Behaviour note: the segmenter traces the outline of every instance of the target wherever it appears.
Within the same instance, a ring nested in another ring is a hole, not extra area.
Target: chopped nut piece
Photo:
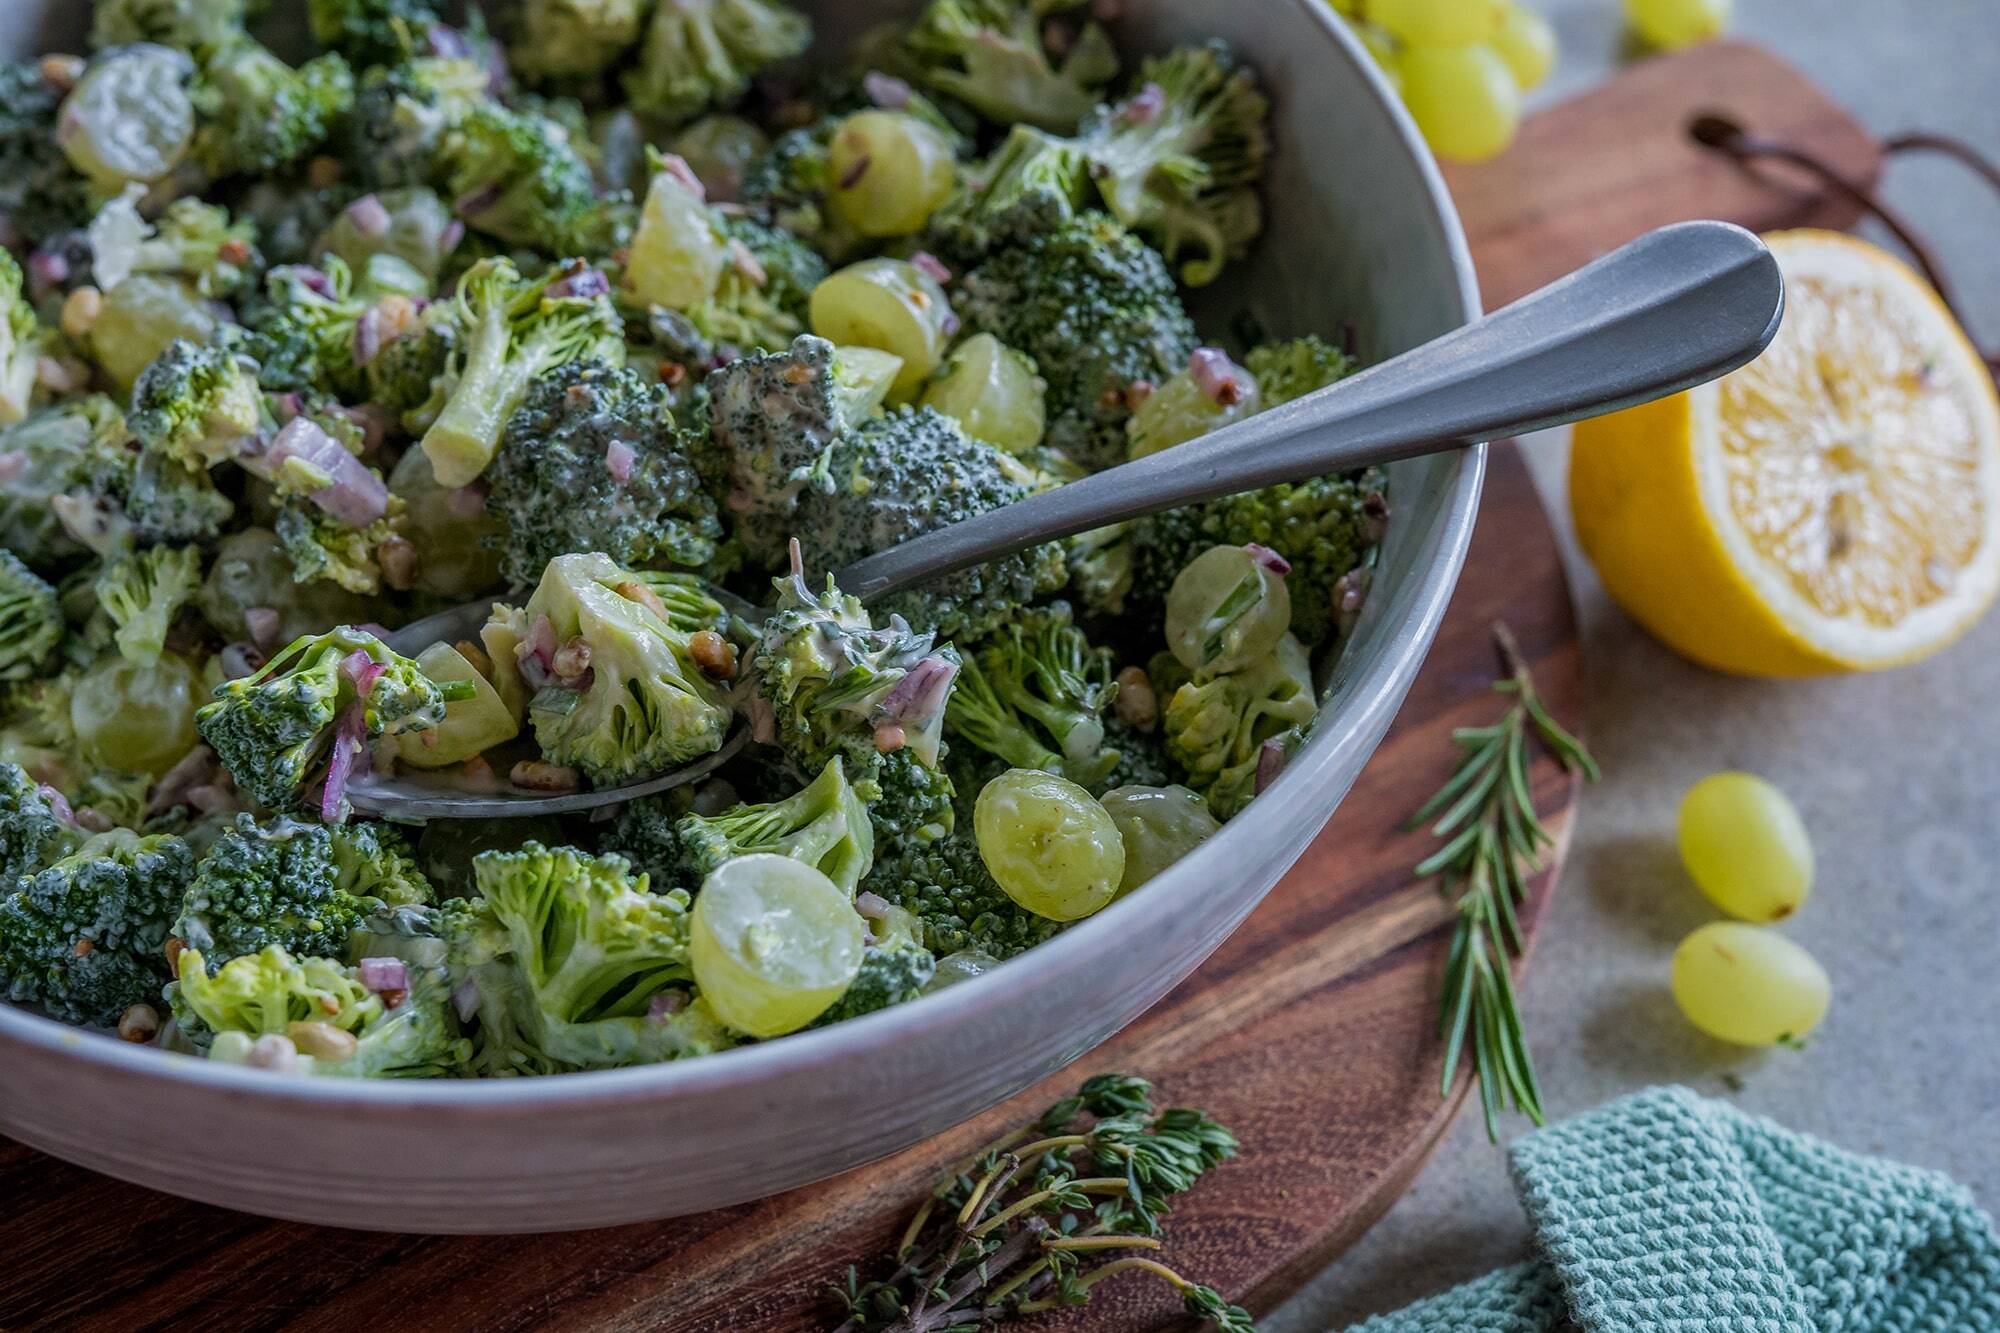
[[[1113,706],[1118,718],[1141,732],[1151,733],[1157,724],[1159,712],[1157,695],[1145,671],[1133,664],[1120,671],[1116,679],[1118,687]]]
[[[177,937],[169,937],[166,941],[164,947],[164,953],[169,969],[177,973],[179,958],[186,946],[183,940]]]
[[[294,1072],[298,1063],[298,1049],[290,1038],[279,1034],[267,1034],[256,1038],[243,1062],[249,1065],[281,1072]]]
[[[337,1061],[352,1058],[358,1047],[358,1042],[352,1034],[329,1023],[318,1021],[294,1021],[288,1025],[287,1034],[296,1049],[319,1060]]]
[[[664,620],[669,619],[666,606],[648,585],[634,580],[629,580],[616,585],[615,590],[619,595],[646,607]]]
[[[471,640],[459,640],[453,647],[481,676],[490,680],[492,676],[492,663],[481,645]]]
[[[71,338],[80,339],[89,334],[101,314],[103,302],[102,294],[95,286],[83,285],[70,292],[63,302],[59,319],[61,330]]]
[[[516,763],[510,771],[509,779],[515,785],[532,790],[551,792],[568,792],[578,790],[581,784],[580,774],[576,769],[539,760],[523,760]]]
[[[400,534],[389,534],[378,546],[376,554],[384,582],[391,588],[398,591],[406,591],[415,585],[418,567],[418,551],[414,544]]]
[[[735,675],[738,658],[736,646],[714,630],[702,630],[692,635],[689,642],[690,655],[697,665],[710,677],[726,681]]]
[[[41,77],[53,90],[66,93],[73,88],[86,67],[86,62],[82,57],[68,54],[51,54],[41,58],[37,68]]]
[[[157,1011],[149,1004],[139,1003],[131,1006],[123,1013],[116,1027],[117,1035],[123,1040],[137,1044],[149,1043],[160,1030],[161,1020]]]

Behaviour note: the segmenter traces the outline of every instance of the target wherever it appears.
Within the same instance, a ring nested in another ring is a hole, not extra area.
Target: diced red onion
[[[940,331],[947,338],[954,337],[961,327],[963,323],[954,311],[948,309],[940,321]]]
[[[1243,548],[1258,565],[1277,574],[1281,577],[1288,575],[1292,568],[1291,563],[1280,554],[1271,548],[1254,543],[1249,543]]]
[[[872,70],[864,75],[862,86],[864,94],[874,106],[886,109],[901,110],[909,104],[912,94],[912,87],[905,80],[877,71]]]
[[[17,478],[28,468],[30,460],[25,450],[11,450],[0,454],[0,484],[4,484]]]
[[[358,701],[347,709],[336,725],[327,775],[320,805],[320,814],[323,821],[332,824],[344,822],[346,807],[345,795],[348,784],[357,775],[357,768],[363,763],[365,727],[362,705]]]
[[[335,288],[330,278],[322,270],[306,265],[287,266],[283,271],[292,276],[303,286],[315,293],[333,300],[336,296]]]
[[[484,513],[487,493],[485,488],[477,481],[466,486],[446,491],[444,498],[444,507],[455,517],[467,519],[475,518]]]
[[[460,220],[452,219],[439,234],[439,246],[442,253],[448,254],[455,249],[465,236],[465,226]]]
[[[371,193],[355,200],[347,206],[345,213],[359,234],[365,237],[377,237],[387,233],[392,224],[392,216],[376,195]]]
[[[837,181],[838,188],[845,190],[854,188],[864,177],[872,164],[872,155],[864,153],[857,157]]]
[[[754,692],[748,698],[748,713],[752,728],[752,739],[761,744],[775,744],[777,740],[777,731],[774,712],[769,700],[760,692]]]
[[[1125,0],[1093,0],[1091,7],[1091,16],[1100,23],[1111,23],[1122,19],[1126,12]]]
[[[1190,376],[1198,388],[1214,402],[1225,406],[1241,402],[1246,392],[1247,376],[1222,350],[1210,347],[1200,347],[1191,354],[1188,368]]]
[[[681,183],[695,195],[697,199],[706,202],[706,188],[696,174],[683,157],[675,154],[665,154],[660,161],[660,169]]]
[[[295,417],[280,430],[263,459],[273,475],[288,458],[296,457],[333,478],[331,484],[311,493],[311,500],[332,518],[350,527],[364,527],[385,515],[390,494],[384,481],[318,425],[304,417]]]
[[[497,182],[457,197],[453,205],[453,211],[461,217],[477,216],[493,207],[504,194],[504,185]]]
[[[390,635],[391,631],[381,624],[374,622],[364,622],[350,627],[378,639],[385,639]]]
[[[934,717],[943,707],[958,669],[956,665],[938,654],[920,660],[882,699],[876,709],[880,720],[904,723],[923,723]]]
[[[1284,769],[1290,752],[1283,741],[1276,737],[1264,742],[1259,754],[1253,789],[1253,794],[1262,794]]]
[[[357,963],[358,978],[363,986],[372,992],[395,991],[406,991],[410,989],[410,979],[407,966],[403,959],[395,957],[364,957]]]
[[[63,822],[75,825],[76,817],[67,799],[62,792],[46,784],[39,784],[37,790],[50,807],[55,817]]]
[[[383,321],[378,307],[371,307],[357,320],[352,338],[353,358],[356,366],[366,366],[379,352],[383,343]]]
[[[768,274],[763,265],[749,247],[739,240],[731,238],[730,249],[732,267],[748,282],[760,289],[768,284]]]
[[[267,654],[276,644],[282,620],[279,612],[274,609],[265,607],[249,607],[244,612],[244,619],[255,647]]]
[[[660,1023],[685,1009],[689,1002],[686,992],[678,990],[666,990],[653,997],[648,1007],[648,1020],[655,1023]]]
[[[614,439],[607,445],[605,463],[607,470],[616,482],[623,485],[630,481],[637,454],[630,444],[622,440]]]
[[[568,297],[581,298],[593,298],[607,294],[610,290],[609,283],[603,272],[593,267],[579,266],[545,288],[545,295],[553,300]]]
[[[339,673],[354,685],[358,696],[365,699],[372,690],[373,685],[386,670],[386,665],[376,661],[367,651],[357,649],[343,658]]]
[[[913,254],[909,261],[913,266],[939,284],[944,285],[951,280],[952,272],[942,261],[927,251],[920,250]]]
[[[466,979],[451,991],[451,1000],[456,1014],[462,1022],[470,1022],[478,1012],[479,1002],[479,993],[476,983]]]
[[[1160,84],[1148,82],[1120,108],[1119,117],[1129,123],[1138,124],[1148,123],[1158,117],[1164,107],[1165,96]]]
[[[65,255],[50,251],[36,251],[29,259],[27,266],[28,275],[38,288],[45,290],[57,287],[67,280],[71,272],[71,266]]]
[[[885,899],[872,891],[863,890],[856,895],[854,902],[855,910],[865,918],[878,920],[888,916],[893,906]]]
[[[236,642],[225,646],[219,656],[220,667],[225,680],[242,679],[254,674],[268,661],[264,652],[253,643]],[[273,617],[275,630],[276,613],[264,608],[255,608]]]

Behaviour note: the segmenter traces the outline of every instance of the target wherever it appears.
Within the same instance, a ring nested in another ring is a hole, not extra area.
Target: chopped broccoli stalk
[[[174,919],[172,934],[216,965],[278,945],[299,958],[346,955],[350,933],[372,913],[384,907],[428,903],[434,895],[401,836],[387,826],[370,823],[328,826],[282,816],[261,824],[249,814],[239,814],[234,827],[219,835],[199,864]]]
[[[641,36],[648,6],[641,0],[516,0],[501,12],[511,70],[532,81],[573,80],[596,75],[618,63]]]
[[[201,343],[177,337],[142,371],[136,383],[127,422],[143,451],[190,469],[204,468],[236,456],[257,432],[263,419],[263,405],[254,370],[224,341]]]
[[[472,696],[472,681],[433,683],[417,666],[366,632],[342,625],[327,634],[304,636],[281,650],[254,674],[222,683],[196,715],[197,728],[242,789],[273,810],[295,809],[305,803],[308,785],[325,772],[324,790],[318,806],[323,818],[336,823],[346,815],[345,784],[363,744],[378,737],[435,727],[443,721],[446,702]]]
[[[33,573],[13,552],[0,547],[0,681],[19,680],[36,676],[63,636],[64,622],[56,589]]]
[[[480,261],[461,278],[451,312],[461,341],[455,358],[456,384],[421,442],[441,485],[452,489],[477,479],[497,451],[505,426],[524,401],[535,378],[566,362],[594,358],[612,365],[623,364],[623,329],[600,273],[579,264],[542,279],[527,279],[505,258]]]
[[[786,800],[764,805],[742,804],[711,817],[691,813],[682,818],[676,832],[692,878],[699,881],[730,859],[754,853],[776,853],[814,866],[845,891],[853,893],[873,860],[873,833],[865,803],[847,779],[839,756],[833,757],[813,782]]]
[[[1118,73],[1118,60],[1108,35],[1088,14],[1059,59],[1052,55],[1053,24],[1066,23],[1071,12],[1088,9],[1089,0],[931,0],[903,38],[903,49],[929,88],[969,105],[994,124],[1006,126],[1021,122],[1060,132],[1070,131],[1096,105],[1101,91]]]
[[[193,871],[193,859],[184,841],[171,835],[142,836],[123,828],[91,837],[73,852],[20,881],[10,896],[0,900],[0,975],[9,999],[39,1004],[54,1016],[72,1022],[111,1026],[130,1005],[157,1001],[167,976],[164,948],[168,925]]]
[[[656,5],[635,66],[625,77],[624,87],[633,109],[671,121],[687,121],[710,109],[734,104],[748,91],[752,77],[769,64],[803,54],[812,41],[810,21],[780,0],[678,0]]]
[[[320,45],[344,56],[356,68],[395,63],[424,48],[433,28],[441,22],[441,6],[433,0],[307,0],[307,15],[312,36]]]
[[[487,852],[474,859],[474,877],[481,901],[477,910],[461,913],[459,957],[477,992],[479,1063],[489,1072],[547,1072],[648,1062],[717,1050],[730,1042],[704,1003],[677,1007],[692,987],[688,959],[689,895],[680,889],[659,893],[620,856],[599,856],[530,842],[516,853]]]
[[[1295,637],[1287,633],[1272,656],[1242,670],[1179,686],[1168,703],[1163,717],[1166,752],[1188,775],[1187,785],[1204,795],[1217,819],[1228,819],[1248,804],[1255,791],[1259,765],[1267,745],[1287,752],[1316,714],[1316,701],[1307,653]]]
[[[0,884],[10,893],[18,880],[35,873],[74,851],[86,835],[75,823],[66,801],[51,788],[37,782],[18,764],[0,762]]]
[[[192,149],[195,157],[213,177],[272,173],[301,161],[319,148],[353,105],[354,79],[347,62],[336,52],[319,56],[294,69],[256,41],[245,39],[232,43],[209,57],[201,67],[189,93],[200,122]]]
[[[27,416],[37,384],[37,359],[53,347],[53,335],[42,327],[25,292],[23,272],[11,254],[0,250],[0,425],[18,422]]]
[[[172,47],[199,58],[244,39],[248,13],[247,0],[101,0],[93,6],[89,43],[93,50],[145,42]]]
[[[1012,766],[1060,773],[1082,786],[1095,789],[1120,760],[1116,750],[1106,748],[1103,712],[1115,694],[1110,650],[1093,648],[1072,622],[1069,606],[1060,602],[1026,611],[1000,630],[986,648],[966,662],[946,717],[950,732]]]
[[[489,473],[491,511],[506,522],[501,572],[515,585],[534,582],[553,558],[575,552],[599,552],[626,569],[658,564],[700,569],[713,564],[723,533],[715,508],[690,457],[689,435],[676,427],[668,391],[631,371],[588,360],[564,364],[539,376],[510,420]]]
[[[60,88],[46,76],[42,61],[0,62],[0,211],[27,242],[39,244],[83,225],[90,217],[91,203],[87,186],[58,143],[56,122],[66,88]]]
[[[1245,359],[1245,367],[1256,381],[1266,411],[1345,378],[1358,368],[1358,363],[1351,355],[1315,336],[1308,335],[1289,341],[1263,345],[1250,351]]]
[[[159,546],[106,563],[93,582],[98,604],[113,623],[116,647],[129,661],[151,662],[162,652],[167,633],[181,608],[191,601],[200,586],[202,568],[200,550],[190,546]]]
[[[659,612],[665,608],[651,588],[603,554],[573,554],[552,560],[525,609],[496,608],[495,617],[510,626],[518,641],[516,665],[532,694],[527,711],[538,743],[551,761],[579,768],[596,783],[609,785],[649,775],[712,752],[721,746],[731,720],[727,683],[709,676],[691,657],[692,630],[681,628]]]
[[[972,330],[988,332],[1033,358],[1047,383],[1048,426],[1045,443],[1094,468],[1126,461],[1126,431],[1135,384],[1157,385],[1185,367],[1196,339],[1169,270],[1160,255],[1105,214],[1085,213],[1066,226],[1000,249],[965,276],[957,309]]]
[[[923,993],[936,973],[936,956],[921,942],[922,923],[911,913],[892,906],[885,915],[870,918],[870,936],[859,971],[839,1001],[813,1024],[822,1027],[913,1000]]]

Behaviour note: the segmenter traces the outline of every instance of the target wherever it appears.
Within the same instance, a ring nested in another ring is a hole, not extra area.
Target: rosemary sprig
[[[1439,875],[1441,891],[1455,899],[1459,914],[1446,965],[1439,1029],[1447,1044],[1440,1092],[1449,1097],[1468,1044],[1488,1136],[1498,1141],[1497,1116],[1509,1105],[1539,1125],[1546,1123],[1541,1096],[1524,1033],[1507,957],[1520,955],[1525,942],[1515,908],[1527,899],[1527,879],[1543,867],[1542,853],[1553,840],[1536,815],[1528,778],[1531,744],[1537,740],[1564,769],[1594,782],[1600,770],[1580,741],[1559,725],[1542,705],[1512,632],[1497,622],[1492,631],[1506,673],[1492,688],[1512,700],[1503,717],[1491,726],[1456,729],[1452,738],[1463,754],[1458,769],[1412,819],[1412,826],[1428,823],[1443,845],[1416,867],[1418,877]]]
[[[1234,1135],[1201,1112],[1174,1107],[1155,1113],[1149,1083],[1136,1077],[1110,1073],[1087,1080],[1075,1095],[1055,1103],[1033,1124],[990,1144],[941,1181],[905,1229],[886,1277],[863,1284],[852,1267],[835,1293],[848,1313],[837,1333],[974,1333],[1004,1320],[1088,1302],[1092,1287],[1123,1272],[1145,1273],[1171,1284],[1182,1296],[1183,1309],[1225,1333],[1255,1333],[1248,1313],[1152,1257],[1169,1200],[1237,1150]]]

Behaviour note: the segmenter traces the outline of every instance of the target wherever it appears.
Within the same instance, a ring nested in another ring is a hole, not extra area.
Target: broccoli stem
[[[496,454],[504,425],[524,400],[542,358],[514,349],[510,323],[504,304],[491,301],[469,343],[459,383],[421,443],[440,486],[449,489],[465,486],[476,480]]]

